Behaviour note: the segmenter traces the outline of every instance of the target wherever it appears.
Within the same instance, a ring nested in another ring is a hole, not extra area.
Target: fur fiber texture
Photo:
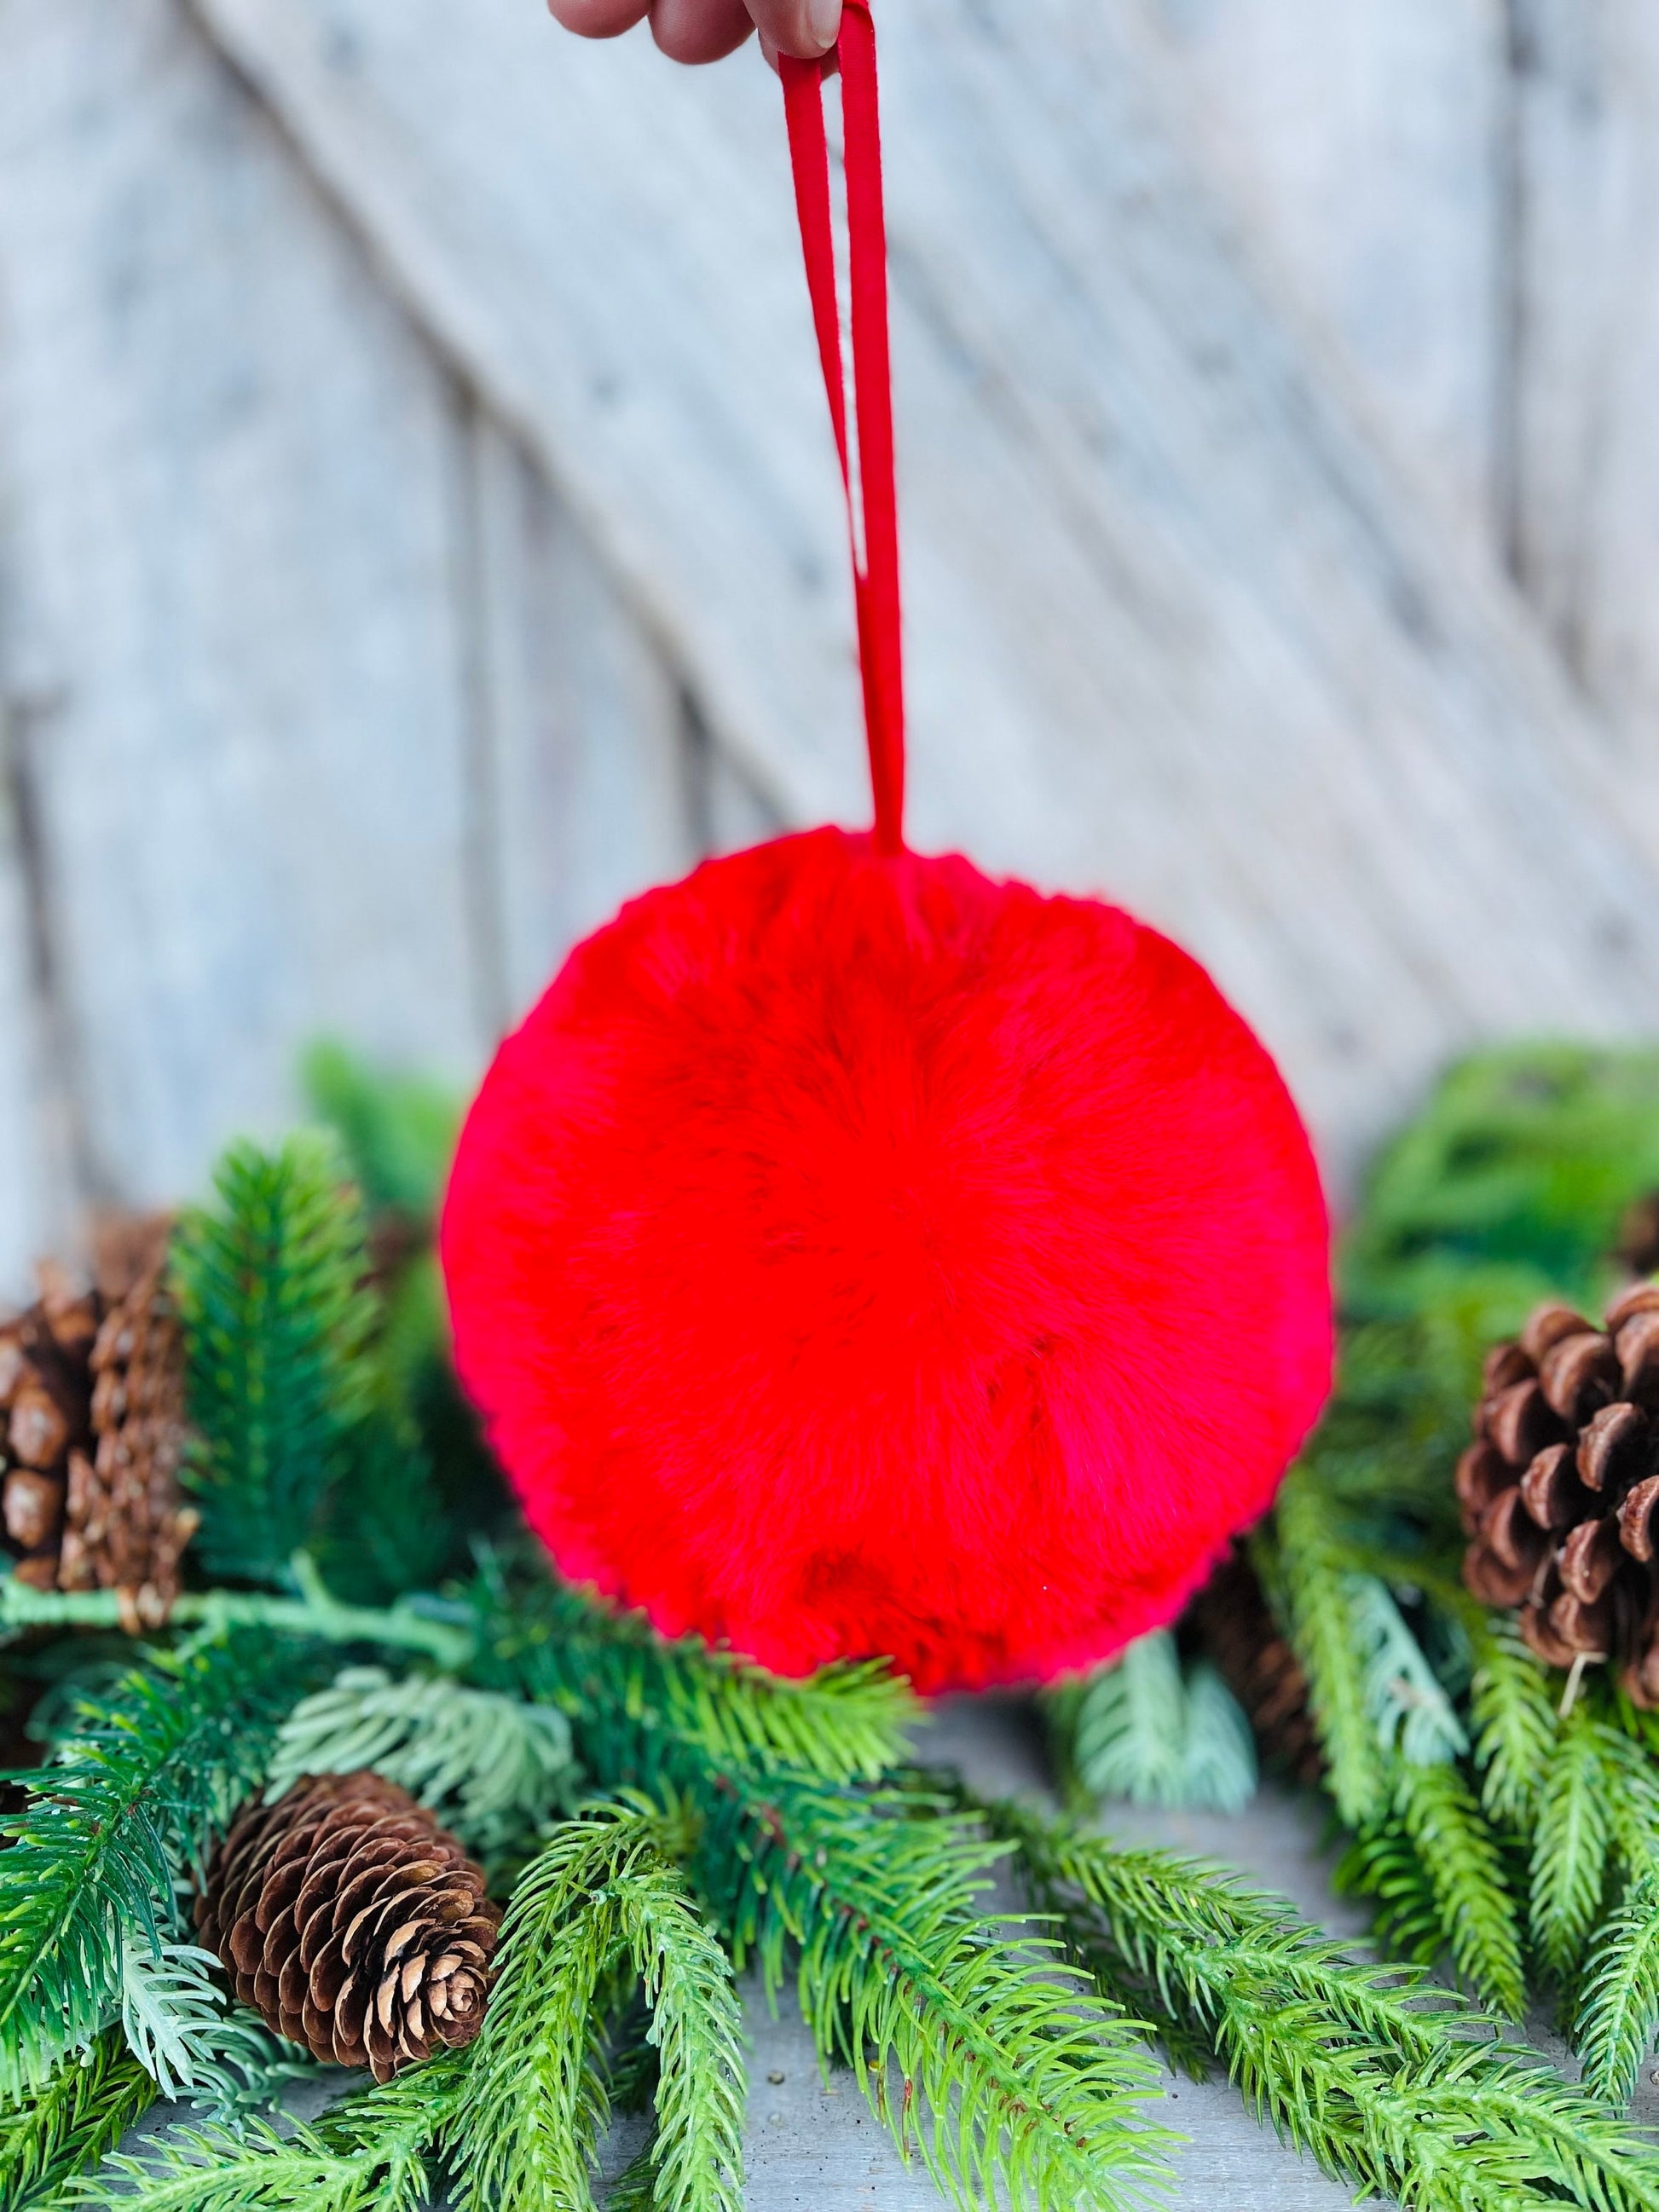
[[[824,830],[724,859],[639,900],[582,945],[497,1059],[468,1120],[446,1206],[442,1241],[460,1372],[533,1523],[564,1574],[792,1675],[840,1656],[890,1656],[926,1691],[1041,1679],[1097,1662],[1174,1615],[1231,1534],[1261,1515],[1328,1392],[1333,1340],[1326,1211],[1304,1128],[1267,1054],[1190,957],[1118,909],[989,881],[962,858],[877,857],[865,840]]]

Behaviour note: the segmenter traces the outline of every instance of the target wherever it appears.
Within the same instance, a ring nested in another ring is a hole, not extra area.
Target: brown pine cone
[[[272,2029],[327,2063],[371,2068],[379,2082],[445,2046],[470,2045],[482,2027],[501,1911],[487,1899],[483,1873],[410,1794],[368,1771],[347,1775],[301,1778],[276,1802],[246,1808],[213,1856],[194,1916],[200,1937],[232,1973],[239,1997],[258,2011]]]
[[[1533,1650],[1551,1666],[1569,1667],[1580,1657],[1613,1662],[1634,1701],[1659,1707],[1659,1589],[1654,1517],[1659,1501],[1659,1285],[1638,1283],[1611,1304],[1603,1329],[1562,1304],[1540,1306],[1515,1341],[1498,1345],[1487,1358],[1474,1442],[1457,1463],[1456,1485],[1465,1531],[1471,1538],[1463,1568],[1467,1587],[1486,1605],[1519,1607],[1521,1630]]]
[[[1247,1553],[1235,1547],[1194,1601],[1192,1618],[1207,1652],[1249,1720],[1266,1759],[1307,1785],[1318,1784],[1325,1765],[1309,1703],[1309,1686],[1299,1660],[1279,1627]]]
[[[36,1304],[0,1327],[0,1510],[16,1575],[40,1589],[115,1589],[130,1632],[162,1625],[179,1589],[180,1557],[198,1519],[182,1502],[178,1479],[186,1437],[181,1336],[165,1286],[171,1224],[167,1218],[121,1215],[98,1224],[95,1277],[90,1287],[55,1262],[42,1263]]]

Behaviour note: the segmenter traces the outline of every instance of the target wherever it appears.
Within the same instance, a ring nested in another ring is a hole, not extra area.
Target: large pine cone
[[[1236,1547],[1195,1600],[1191,1617],[1206,1650],[1249,1720],[1265,1759],[1300,1782],[1316,1785],[1324,1772],[1324,1762],[1310,1704],[1309,1683],[1298,1658],[1279,1629],[1247,1553]]]
[[[1474,1443],[1459,1461],[1455,1483],[1469,1544],[1463,1571],[1468,1588],[1487,1605],[1519,1607],[1522,1632],[1534,1651],[1552,1666],[1568,1667],[1581,1657],[1613,1662],[1635,1702],[1659,1707],[1659,1570],[1656,1569],[1655,1507],[1659,1506],[1659,1285],[1644,1283],[1626,1291],[1609,1307],[1604,1329],[1564,1304],[1540,1306],[1515,1341],[1500,1344],[1487,1357]]]
[[[485,1897],[485,1877],[460,1846],[409,1793],[367,1771],[347,1775],[302,1778],[273,1804],[255,1803],[243,1812],[214,1856],[194,1915],[200,1936],[232,1972],[238,1995],[287,2039],[306,2045],[319,2060],[349,2067],[370,2066],[380,2082],[442,2046],[460,2047],[473,2041],[482,2027],[501,1911]]]
[[[19,1577],[38,1587],[118,1591],[125,1625],[132,1632],[163,1623],[179,1588],[180,1559],[198,1518],[182,1501],[178,1479],[186,1440],[181,1334],[165,1285],[170,1224],[165,1218],[120,1216],[100,1224],[95,1278],[90,1288],[52,1262],[40,1269],[40,1295],[35,1304],[0,1328],[0,1422],[3,1422],[3,1521]]]

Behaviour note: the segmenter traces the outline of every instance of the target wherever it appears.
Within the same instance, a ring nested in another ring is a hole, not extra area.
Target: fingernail
[[[842,9],[842,0],[808,0],[807,18],[809,30],[821,49],[826,51],[836,43],[839,33]]]

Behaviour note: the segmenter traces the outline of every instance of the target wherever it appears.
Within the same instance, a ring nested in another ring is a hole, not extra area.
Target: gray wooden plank
[[[80,1041],[88,1137],[100,1180],[130,1197],[173,1197],[198,1187],[213,1149],[236,1127],[274,1127],[290,1117],[296,1048],[326,1030],[376,1053],[464,1073],[480,1054],[463,881],[463,711],[447,493],[454,428],[446,380],[257,108],[172,0],[8,0],[0,9],[0,266],[17,561],[27,579],[27,653],[61,702],[39,757],[40,826],[59,896],[64,1010]]]
[[[1659,582],[1659,440],[1652,398],[1659,385],[1659,17],[1646,0],[1528,0],[1516,6],[1512,308],[1514,350],[1512,554],[1518,574],[1582,684],[1630,739],[1638,770],[1630,779],[1630,802],[1650,827],[1659,823],[1659,641],[1652,615]]]
[[[702,763],[688,726],[682,684],[603,565],[589,537],[521,446],[484,415],[478,416],[471,440],[486,688],[494,878],[501,934],[502,1015],[510,1020],[524,1012],[573,942],[608,918],[626,897],[684,874],[702,854],[704,838],[696,781]]]
[[[1659,975],[1659,905],[1651,867],[1626,833],[1619,752],[1581,708],[1510,590],[1391,465],[1338,365],[1303,346],[1273,310],[1114,9],[918,0],[884,21],[914,698],[915,835],[924,845],[968,844],[990,866],[1124,896],[1193,943],[1279,1048],[1336,1164],[1349,1162],[1440,1058],[1479,1034],[1528,1026],[1605,1032],[1645,1024]],[[784,175],[775,83],[753,63],[675,73],[637,40],[596,48],[559,38],[518,0],[477,0],[463,18],[432,0],[385,11],[346,0],[192,0],[278,110],[402,290],[546,465],[684,672],[722,742],[794,819],[864,814],[836,497]]]
[[[1504,374],[1504,171],[1499,156],[1508,93],[1503,8],[1488,0],[1140,0],[1148,30],[1182,96],[1188,139],[1276,275],[1345,349],[1378,417],[1474,539],[1489,543],[1497,536],[1500,471],[1498,401]]]

